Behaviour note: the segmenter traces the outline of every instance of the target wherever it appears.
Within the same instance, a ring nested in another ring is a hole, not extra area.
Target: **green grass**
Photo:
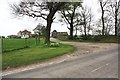
[[[25,39],[3,39],[3,49],[2,47],[3,51],[7,51],[15,49],[24,48],[26,44],[25,43]],[[27,45],[30,46],[30,47],[35,45],[35,39],[31,38],[32,39],[27,39]]]
[[[40,45],[36,46],[34,44],[34,40],[33,43],[31,41],[31,46],[30,48],[14,51],[8,52],[3,54],[2,57],[2,68],[3,70],[9,67],[11,68],[21,66],[30,64],[35,63],[41,62],[42,61],[47,60],[51,58],[55,58],[54,57],[62,55],[68,53],[73,52],[75,49],[76,48],[70,45],[68,45],[60,44],[59,47],[53,47],[47,46],[43,44],[43,40],[42,40]],[[12,41],[9,42],[12,42],[13,44],[14,40],[13,38]],[[17,42],[15,38],[16,44]],[[22,46],[21,43],[20,45]],[[18,44],[17,46],[19,47]]]

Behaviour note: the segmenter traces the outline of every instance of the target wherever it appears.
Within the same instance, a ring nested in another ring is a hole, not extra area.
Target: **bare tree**
[[[119,17],[118,20],[118,36],[120,36],[120,14],[117,16]]]
[[[118,0],[112,0],[109,2],[108,9],[105,11],[108,11],[110,15],[112,15],[114,19],[115,31],[115,36],[119,35],[118,34],[118,22],[119,24],[118,16],[120,13],[120,9],[119,11],[120,7],[120,0],[116,1]]]
[[[88,24],[87,31],[88,29],[87,34],[89,35],[90,34],[90,30],[92,30],[93,22],[92,24],[93,20],[93,15],[91,11],[91,10],[90,8],[88,20]]]
[[[40,36],[43,37],[45,37],[45,31],[46,27],[40,23],[35,27],[37,28],[33,29],[34,32],[37,36],[38,34],[38,43],[40,43]],[[36,36],[36,38],[37,38],[37,37]]]
[[[70,1],[70,6],[67,6],[66,4],[66,9],[65,7],[62,11],[61,9],[62,18],[64,18],[64,21],[68,24],[69,24],[68,28],[70,31],[70,35],[69,39],[73,39],[73,33],[75,25],[74,27],[75,23],[76,19],[77,20],[78,13],[76,13],[76,10],[81,7],[81,3],[79,2],[73,2],[71,3]]]
[[[82,21],[84,22],[83,27],[84,31],[83,29],[84,33],[84,35],[87,36],[92,28],[91,27],[92,19],[93,15],[92,14],[91,9],[87,8],[88,7],[83,7],[80,14],[81,20]]]
[[[49,44],[50,42],[50,32],[52,23],[55,18],[54,16],[56,12],[62,8],[65,4],[65,2],[50,2],[38,0],[25,0],[21,1],[18,5],[16,4],[12,4],[11,7],[14,13],[20,16],[24,16],[24,15],[35,18],[44,18],[42,19],[46,20],[47,23],[46,30],[45,44]]]
[[[98,19],[95,24],[92,31],[93,35],[102,35],[102,23],[101,19]]]
[[[110,32],[113,33],[114,24],[113,23],[113,18],[112,17],[108,15],[109,16],[107,16],[104,18],[105,22],[105,35],[110,35]]]
[[[104,31],[104,35],[110,35],[110,33],[114,33],[114,32],[113,28],[114,30],[113,18],[111,16],[107,15],[104,17],[104,23],[105,27]],[[96,26],[98,29],[99,30],[96,29],[98,33],[99,32],[102,32],[102,22],[101,18],[96,22]],[[102,34],[103,33],[101,33],[101,34]]]
[[[100,5],[102,13],[101,19],[102,21],[102,35],[105,35],[105,26],[104,19],[105,9],[104,9],[109,0],[103,1],[104,0],[99,0]]]
[[[118,36],[120,36],[120,18],[118,21]]]

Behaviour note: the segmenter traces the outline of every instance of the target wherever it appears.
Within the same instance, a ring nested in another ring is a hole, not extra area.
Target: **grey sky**
[[[1,10],[0,15],[0,35],[1,35],[5,36],[14,34],[16,35],[18,31],[26,29],[32,31],[36,26],[39,22],[43,23],[45,26],[45,22],[44,21],[35,21],[35,19],[27,17],[23,17],[21,18],[15,17],[12,13],[11,15],[11,11],[9,5],[10,3],[17,2],[18,4],[19,0],[0,0],[0,12]],[[100,16],[100,12],[98,12],[99,4],[96,2],[99,0],[84,0],[83,6],[84,5],[88,6],[86,7],[91,7],[92,11],[94,15],[94,19],[97,20]],[[52,28],[51,31],[55,30],[54,29],[58,31],[67,31],[67,32],[69,31],[66,26],[67,25],[61,25],[60,23],[56,23],[56,21],[52,24]]]

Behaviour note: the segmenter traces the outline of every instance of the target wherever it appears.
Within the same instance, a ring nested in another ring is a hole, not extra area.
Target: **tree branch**
[[[66,20],[67,20],[68,23],[71,24],[66,16],[64,11],[61,11],[61,12]]]
[[[105,3],[103,5],[103,7],[107,4],[109,0],[105,1]]]

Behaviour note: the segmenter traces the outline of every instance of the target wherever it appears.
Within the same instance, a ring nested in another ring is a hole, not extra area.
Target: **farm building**
[[[23,38],[25,37],[28,38],[32,37],[32,35],[30,31],[26,30],[22,31],[20,31],[16,34],[20,37]]]
[[[7,36],[7,38],[18,38],[18,36],[16,35],[11,35]]]
[[[55,29],[52,33],[52,37],[56,38],[62,36],[68,36],[68,33],[66,32],[57,32]]]

